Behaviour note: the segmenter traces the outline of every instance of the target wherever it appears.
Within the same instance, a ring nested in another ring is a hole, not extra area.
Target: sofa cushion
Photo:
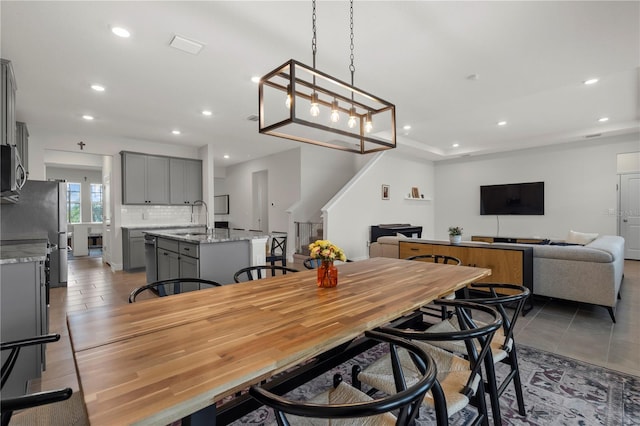
[[[391,244],[398,245],[399,236],[382,236],[377,239],[377,243],[384,244]]]
[[[598,233],[586,233],[578,232],[570,230],[566,239],[566,243],[580,244],[585,245],[590,243],[598,237]]]

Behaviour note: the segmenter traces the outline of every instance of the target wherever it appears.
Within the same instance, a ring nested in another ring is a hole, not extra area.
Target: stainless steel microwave
[[[27,178],[26,172],[21,162],[19,154],[15,145],[3,145],[0,145],[0,167],[1,183],[0,194],[3,202],[17,202],[18,200],[20,191],[25,183]]]

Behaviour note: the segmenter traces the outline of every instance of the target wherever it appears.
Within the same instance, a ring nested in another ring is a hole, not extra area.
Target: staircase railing
[[[295,226],[295,240],[296,254],[310,255],[308,246],[315,241],[323,238],[323,223],[303,222],[294,222]]]

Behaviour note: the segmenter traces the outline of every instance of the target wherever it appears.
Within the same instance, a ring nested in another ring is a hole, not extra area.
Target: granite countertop
[[[138,230],[143,229],[141,230],[152,229],[172,229],[185,228],[200,227],[204,226],[201,224],[190,223],[186,224],[171,224],[149,225],[134,225],[122,226],[121,228],[125,229]]]
[[[259,232],[234,230],[223,228],[212,228],[206,234],[204,228],[200,228],[190,231],[181,229],[151,231],[146,233],[159,237],[172,239],[186,242],[202,244],[207,244],[234,241],[250,240],[263,238],[266,239],[269,237],[269,233]]]
[[[26,240],[22,241],[16,240],[17,241],[3,242],[0,245],[0,264],[24,263],[29,262],[42,261],[46,260],[48,249],[48,240]]]

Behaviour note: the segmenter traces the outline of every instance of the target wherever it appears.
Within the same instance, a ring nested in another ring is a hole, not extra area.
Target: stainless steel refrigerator
[[[51,247],[50,262],[50,287],[66,286],[67,280],[67,231],[66,182],[54,181],[43,181],[27,180],[20,193],[19,201],[15,204],[0,204],[0,218],[1,222],[0,235],[1,240],[27,240],[48,238]]]

